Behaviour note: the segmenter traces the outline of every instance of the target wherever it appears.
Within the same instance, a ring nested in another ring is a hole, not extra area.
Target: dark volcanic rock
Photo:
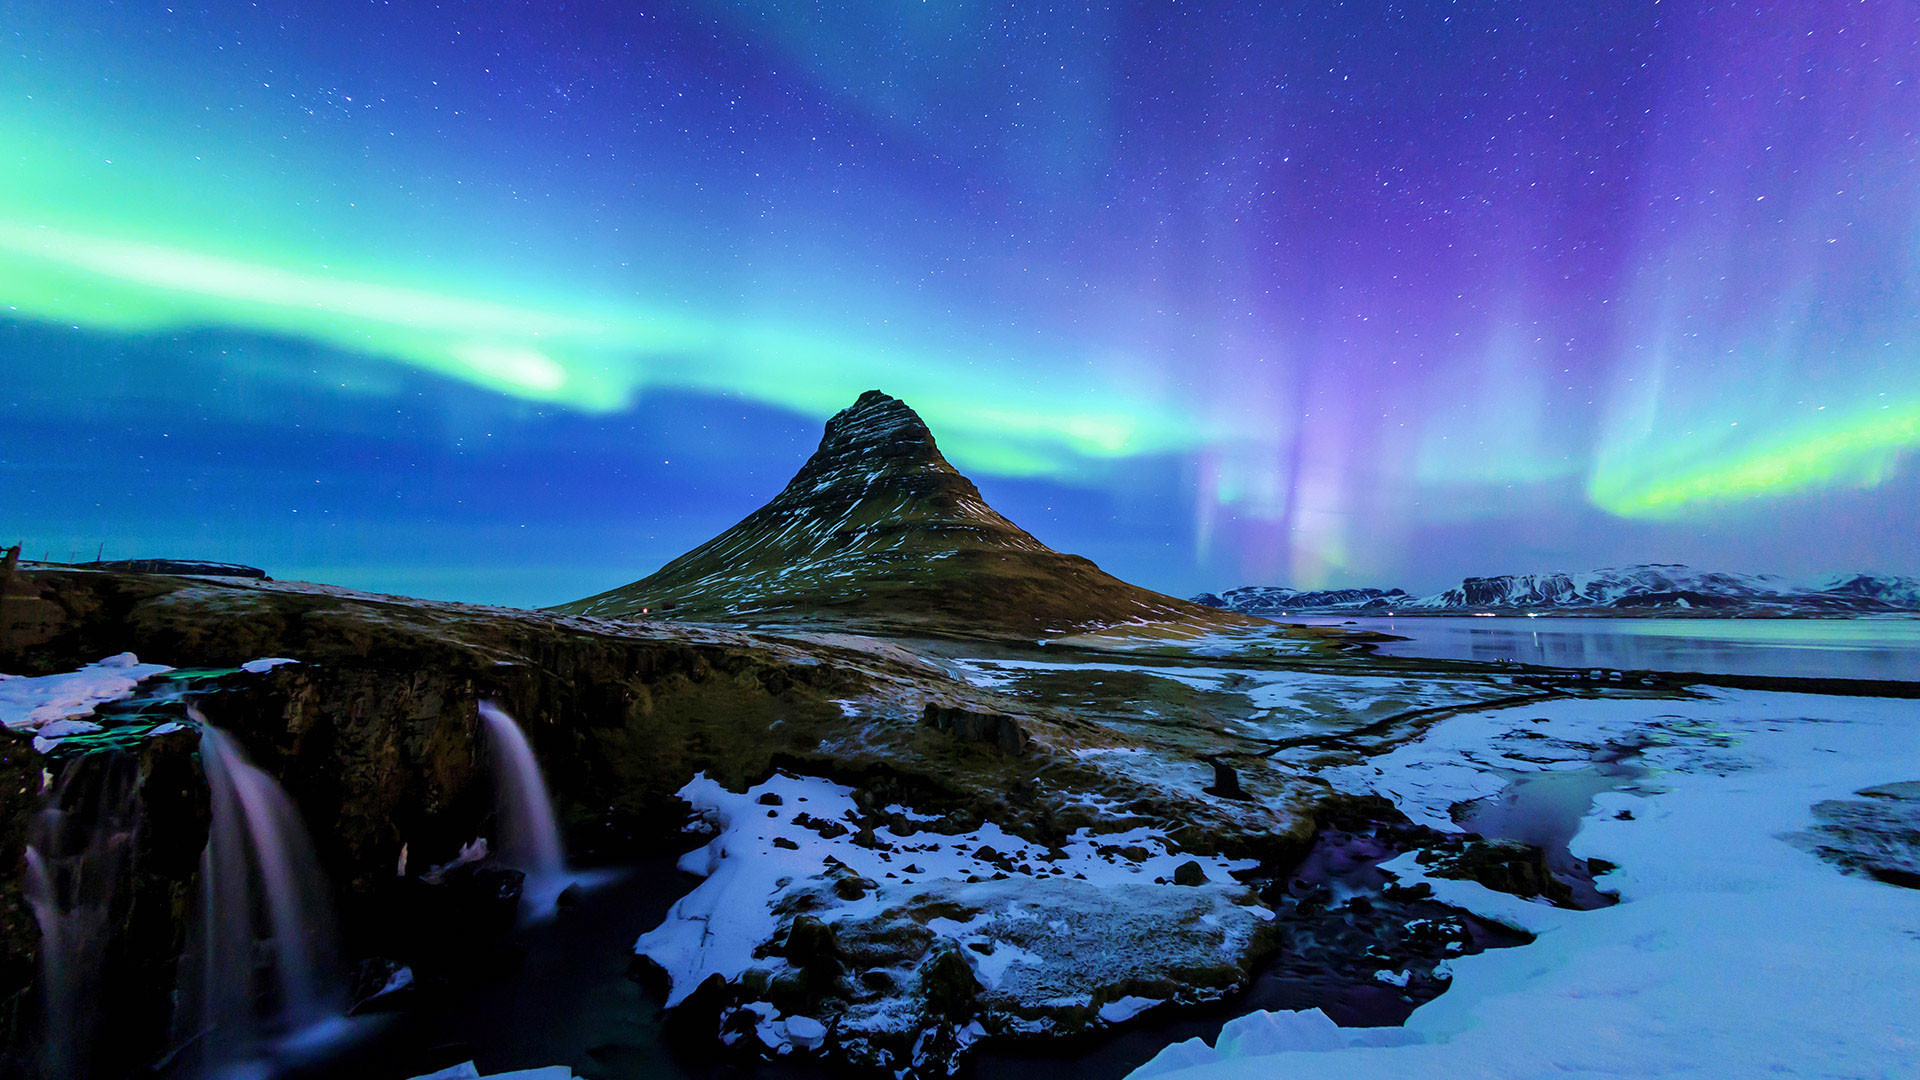
[[[966,742],[986,744],[1006,754],[1017,755],[1025,751],[1028,741],[1027,734],[1014,717],[1003,714],[982,712],[956,706],[949,706],[928,702],[923,713],[923,723]]]
[[[1887,883],[1910,888],[1920,888],[1920,780],[1876,786],[1858,791],[1859,800],[1825,800],[1811,808],[1818,823],[1808,830],[1788,838],[1846,872],[1870,876]]]
[[[971,481],[948,464],[921,418],[901,401],[871,390],[828,421],[820,446],[780,494],[738,524],[637,582],[565,605],[556,610],[608,617],[670,610],[675,618],[734,620],[833,615],[885,624],[947,630],[973,636],[1011,635],[1030,638],[1041,631],[1145,619],[1223,624],[1234,617],[1112,578],[1087,559],[1054,551],[989,507]]]
[[[1456,850],[1432,849],[1422,853],[1420,859],[1432,876],[1475,881],[1493,890],[1523,897],[1544,897],[1557,904],[1568,904],[1572,899],[1572,889],[1553,875],[1542,850],[1529,844],[1500,840],[1468,840]]]
[[[165,1039],[176,959],[184,940],[190,886],[207,835],[208,805],[195,754],[199,738],[193,732],[179,731],[150,739],[135,750],[115,750],[48,760],[32,755],[26,738],[0,734],[0,782],[7,785],[0,831],[10,872],[0,896],[5,967],[0,972],[0,1019],[6,1022],[7,1045],[0,1047],[0,1076],[9,1065],[33,1076],[26,1049],[38,1043],[45,1022],[35,980],[41,927],[20,899],[20,869],[26,842],[35,841],[48,863],[70,860],[69,872],[91,873],[92,887],[82,891],[84,902],[105,903],[104,919],[121,933],[100,947],[99,968],[89,974],[93,983],[87,1067],[98,1077],[129,1075],[145,1067]],[[98,865],[84,868],[71,859],[92,860],[102,853],[86,850],[90,834],[100,825],[131,832],[120,874],[104,879]],[[26,820],[56,805],[66,820],[52,832],[30,837]],[[25,784],[14,770],[23,763],[33,766],[33,776]],[[51,783],[40,785],[43,768]]]
[[[1220,758],[1212,758],[1210,763],[1214,771],[1214,784],[1204,789],[1209,794],[1223,798],[1240,799],[1252,798],[1242,788],[1237,773],[1233,767]]]

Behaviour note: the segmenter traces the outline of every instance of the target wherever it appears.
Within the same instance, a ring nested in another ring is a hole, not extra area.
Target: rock
[[[835,895],[844,900],[859,900],[879,886],[870,879],[849,873],[839,877],[835,882],[833,888]]]
[[[962,1022],[972,1015],[980,986],[970,964],[952,942],[942,940],[934,945],[918,972],[921,999],[929,1015]]]
[[[795,917],[779,943],[778,953],[796,967],[832,974],[838,972],[841,965],[840,952],[833,927],[816,916],[803,914]]]
[[[1005,714],[982,712],[958,706],[950,706],[929,702],[923,712],[923,721],[926,725],[947,733],[964,742],[984,744],[1008,755],[1019,755],[1025,753],[1029,740],[1027,733],[1015,718]]]
[[[1507,840],[1468,840],[1456,851],[1430,850],[1422,854],[1421,860],[1432,876],[1475,881],[1493,890],[1523,897],[1543,897],[1556,904],[1569,904],[1573,898],[1572,889],[1553,875],[1541,850],[1531,845]]]
[[[1846,872],[1870,876],[1887,884],[1920,889],[1920,782],[1910,781],[1880,785],[1856,791],[1857,800],[1827,800],[1814,805],[1812,810],[1816,823],[1810,830],[1788,836],[1789,840]]]
[[[1200,863],[1194,860],[1190,860],[1179,865],[1175,870],[1173,878],[1173,884],[1183,886],[1198,886],[1206,884],[1208,879]]]
[[[783,800],[781,796],[774,792],[766,792],[758,797],[757,802],[762,805],[773,806],[779,806],[783,804]]]
[[[1207,793],[1221,798],[1238,799],[1252,798],[1242,789],[1235,769],[1220,757],[1209,759],[1214,772],[1214,781],[1212,785],[1203,789]]]
[[[416,984],[411,968],[392,959],[371,957],[362,960],[355,970],[350,991],[351,1014],[381,1011],[399,1006],[405,999],[410,998]]]
[[[799,827],[806,828],[817,833],[824,839],[831,840],[847,834],[850,830],[845,824],[835,821],[825,821],[803,811],[794,817],[793,824]],[[897,835],[906,835],[897,828],[893,828]]]
[[[798,850],[800,845],[796,842],[786,837],[775,837],[772,841],[773,847],[789,850]]]

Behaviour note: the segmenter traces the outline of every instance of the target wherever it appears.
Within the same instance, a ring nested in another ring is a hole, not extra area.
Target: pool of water
[[[1318,625],[1349,625],[1409,639],[1379,644],[1382,655],[1484,661],[1511,661],[1559,667],[1692,672],[1714,674],[1920,681],[1920,618],[1814,619],[1605,618],[1573,617],[1322,617],[1288,617],[1277,621]]]
[[[597,885],[552,920],[525,926],[491,959],[466,976],[422,992],[393,1012],[354,1018],[355,1035],[325,1060],[284,1074],[279,1080],[398,1080],[474,1059],[483,1073],[565,1064],[584,1080],[825,1080],[821,1070],[801,1066],[722,1063],[680,1050],[671,1041],[658,999],[629,974],[633,940],[662,920],[671,904],[698,882],[676,870],[672,856],[660,856],[605,872]]]

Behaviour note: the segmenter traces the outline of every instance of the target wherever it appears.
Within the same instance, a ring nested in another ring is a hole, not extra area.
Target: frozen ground
[[[88,719],[97,707],[132,696],[142,681],[173,669],[162,664],[141,664],[132,652],[111,656],[71,672],[35,677],[0,674],[0,724],[13,731],[34,733],[36,751],[46,753],[65,736],[99,731],[100,725]]]
[[[1617,864],[1599,883],[1621,895],[1617,906],[1582,913],[1531,903],[1466,882],[1425,878],[1410,855],[1388,865],[1406,881],[1427,880],[1441,899],[1538,933],[1536,943],[1455,961],[1453,987],[1412,1014],[1399,1045],[1366,1045],[1379,1036],[1335,1028],[1317,1013],[1257,1014],[1233,1022],[1214,1048],[1194,1040],[1171,1047],[1132,1076],[1197,1080],[1289,1078],[1790,1077],[1904,1077],[1920,1058],[1920,1036],[1913,1024],[1913,988],[1920,985],[1920,893],[1841,871],[1794,839],[1815,823],[1812,806],[1874,786],[1920,778],[1920,702],[1740,692],[1697,701],[1578,700],[1452,717],[1389,755],[1328,775],[1341,787],[1389,794],[1415,819],[1450,828],[1449,805],[1500,791],[1515,774],[1578,766],[1602,744],[1634,746],[1650,773],[1629,789],[1600,794],[1572,845],[1576,854]]]
[[[953,660],[954,673],[977,687],[1020,693],[1049,692],[1049,676],[1091,676],[1094,672],[1144,676],[1171,681],[1193,690],[1243,695],[1250,709],[1237,732],[1258,738],[1280,738],[1331,725],[1343,725],[1415,709],[1465,704],[1508,696],[1517,690],[1511,676],[1483,676],[1468,678],[1401,677],[1257,668],[1179,666],[1153,663],[1075,662],[975,658]]]
[[[718,830],[712,841],[681,859],[681,869],[706,878],[634,946],[671,980],[667,1005],[677,1005],[715,975],[739,988],[739,1012],[755,1014],[751,1033],[772,1052],[819,1049],[830,1027],[841,1052],[855,1061],[892,1068],[923,1064],[921,1045],[912,1041],[941,992],[943,956],[956,957],[995,1032],[1042,1032],[1120,1023],[1169,1000],[1197,1001],[1225,993],[1238,978],[1252,939],[1273,916],[1231,874],[1255,864],[1181,852],[1162,831],[1145,827],[1094,835],[1081,828],[1052,849],[1006,833],[994,824],[945,833],[925,814],[910,815],[928,825],[903,836],[860,812],[849,788],[818,778],[777,775],[743,793],[699,777],[679,793]],[[808,1014],[755,998],[805,962],[793,955],[794,916],[802,913],[834,928],[838,960],[875,991],[835,995],[831,1013]],[[1220,975],[1182,985],[1163,976],[1170,963]],[[955,1052],[989,1030],[974,1022],[952,1032]]]

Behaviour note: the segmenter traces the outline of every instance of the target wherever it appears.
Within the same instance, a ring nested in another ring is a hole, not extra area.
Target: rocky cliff
[[[1106,737],[1067,714],[1004,699],[901,647],[841,633],[791,631],[780,637],[676,623],[634,622],[419,601],[300,583],[44,568],[23,569],[0,642],[0,670],[29,677],[65,672],[124,650],[173,668],[171,688],[118,715],[96,714],[105,731],[43,751],[29,733],[0,732],[0,860],[10,869],[0,890],[0,1019],[7,1043],[0,1064],[21,1067],[36,1027],[32,986],[37,941],[20,894],[26,822],[73,771],[125,747],[138,754],[144,842],[133,870],[137,921],[113,964],[113,1015],[126,1020],[100,1075],[128,1075],[167,1052],[166,1018],[208,816],[197,739],[178,725],[186,698],[286,789],[313,833],[318,857],[337,894],[348,957],[408,964],[429,983],[488,947],[485,935],[511,928],[422,877],[477,837],[497,836],[490,761],[475,708],[493,698],[519,719],[541,760],[572,852],[598,862],[686,846],[687,784],[700,774],[719,791],[741,792],[783,774],[846,787],[849,820],[808,824],[858,852],[885,851],[916,831],[965,838],[967,857],[982,863],[953,884],[1025,869],[983,853],[984,835],[1040,857],[1076,834],[1089,840],[1169,820],[1184,823],[1181,839],[1158,848],[1170,864],[1194,858],[1282,859],[1306,840],[1310,797],[1274,774],[1259,805],[1206,794],[1208,716],[1163,752],[1167,763],[1195,780],[1170,790],[1121,755],[1079,755],[1084,739]],[[892,990],[836,981],[802,988],[813,1009],[871,1008],[874,1017],[909,1015],[943,993],[947,947],[893,905],[923,903],[924,892],[889,894],[868,940],[840,942],[844,955],[883,955],[908,974]],[[1103,1024],[1097,1004],[1140,978],[1124,965],[1090,964],[1073,977],[1093,1007],[1042,1009],[1042,986],[996,1001],[1004,1021],[1064,1035]],[[1245,926],[1190,985],[1175,979],[1167,995],[1200,1002],[1243,981],[1268,943],[1238,911],[1246,890],[1223,882],[1204,895]],[[1152,901],[1165,886],[1142,871],[1139,897],[1086,922],[1084,934],[1174,934],[1173,911]],[[924,1066],[936,1075],[956,1061],[979,1005],[972,997],[942,1006],[948,1041]],[[697,996],[684,1024],[709,1024],[767,988],[750,979]],[[910,1061],[915,1027],[875,1029],[859,1051],[872,1061]],[[1064,899],[1090,887],[1064,881],[1045,886]],[[969,892],[954,903],[1001,903]]]

